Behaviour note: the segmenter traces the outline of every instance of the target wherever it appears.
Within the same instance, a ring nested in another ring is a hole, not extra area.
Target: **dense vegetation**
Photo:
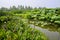
[[[3,8],[5,7],[0,8],[0,40],[47,40],[47,39],[43,33],[35,29],[31,28],[30,27],[29,25],[30,23],[41,27],[43,28],[47,28],[47,29],[60,32],[60,8],[33,8],[29,7],[19,6],[18,7],[13,6],[13,7],[8,8],[10,9],[7,8]],[[29,21],[27,22],[24,20],[22,19],[25,19]]]
[[[7,22],[8,23],[3,22],[5,23],[1,26],[0,31],[0,40],[47,40],[47,39],[44,35],[44,34],[37,30],[33,29],[28,26],[28,23],[24,22],[20,19],[14,17],[14,18]]]
[[[4,10],[0,9],[0,40],[47,40],[47,37],[41,32],[37,30],[30,27],[28,22],[26,22],[23,18],[22,19],[20,15],[16,15],[19,14],[21,14],[24,13],[22,14],[26,13],[21,10],[15,10],[15,7],[14,10],[9,10],[11,9],[7,10],[9,9],[5,10],[7,8],[3,8],[3,9]]]
[[[60,33],[60,8],[37,8],[33,9],[25,14],[22,14],[22,17],[28,19],[30,23],[35,24],[33,25],[41,26],[39,27],[50,29],[48,30],[59,31]]]

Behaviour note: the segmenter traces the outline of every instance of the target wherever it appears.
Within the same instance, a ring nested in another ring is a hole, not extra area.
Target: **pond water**
[[[56,31],[49,31],[48,29],[44,29],[40,27],[32,25],[31,23],[30,26],[31,27],[41,31],[42,32],[47,36],[49,40],[60,40],[60,33]]]

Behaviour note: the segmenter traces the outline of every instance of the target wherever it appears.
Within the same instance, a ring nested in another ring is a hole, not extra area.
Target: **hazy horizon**
[[[16,6],[17,7],[19,5],[25,6],[38,7],[42,7],[53,8],[60,7],[60,0],[0,0],[0,8],[3,7],[9,8],[11,6]]]

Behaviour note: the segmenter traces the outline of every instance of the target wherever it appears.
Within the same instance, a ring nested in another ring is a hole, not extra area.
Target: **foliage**
[[[20,16],[17,16],[14,14],[15,15],[11,14],[10,16],[10,11],[8,15],[7,12],[5,16],[5,14],[1,15],[0,20],[0,40],[47,40],[47,37],[41,32],[35,29],[31,28],[30,27],[28,23],[23,20],[22,19]]]
[[[60,28],[60,13],[59,15],[60,11],[60,8],[42,8],[38,9],[39,8],[31,10],[31,12],[23,15],[25,15],[26,15],[26,19],[28,19],[28,20],[32,22],[30,23],[32,23],[36,25],[36,24],[41,27],[46,28],[50,28],[54,27],[52,28],[56,28],[56,30]],[[24,17],[25,17],[25,16],[22,16]],[[49,26],[53,26],[51,27]],[[35,23],[33,23],[33,22],[34,22]]]
[[[8,9],[7,8],[2,8],[2,9],[0,9],[0,40],[47,40],[47,38],[45,37],[45,35],[41,32],[37,30],[32,28],[31,29],[28,22],[32,23],[33,24],[38,26],[41,26],[43,28],[45,27],[45,28],[51,28],[52,27],[52,28],[56,28],[56,30],[60,31],[60,8],[34,8],[34,9],[29,7],[26,7],[24,8],[22,5],[20,9],[20,6],[19,7],[16,7],[14,6]],[[22,20],[22,19],[28,19],[28,20],[26,20],[26,23],[25,20]],[[27,22],[27,21],[29,21]]]

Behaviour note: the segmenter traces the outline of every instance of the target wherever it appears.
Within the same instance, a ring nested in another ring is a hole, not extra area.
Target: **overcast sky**
[[[22,5],[26,6],[39,7],[47,7],[51,8],[52,6],[52,8],[56,7],[60,7],[60,0],[0,0],[0,7],[9,7],[15,5],[15,6]]]

